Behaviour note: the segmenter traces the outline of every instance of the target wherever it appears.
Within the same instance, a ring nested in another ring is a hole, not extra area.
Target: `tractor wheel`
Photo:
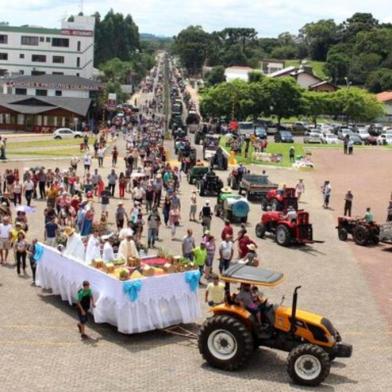
[[[296,384],[308,386],[316,386],[323,382],[330,372],[330,360],[328,354],[320,347],[310,344],[302,344],[291,351],[288,357],[287,364],[287,372],[291,378]]]
[[[287,227],[283,225],[279,225],[276,230],[276,236],[275,238],[277,243],[282,246],[287,246],[290,244],[290,240],[291,238],[289,230]]]
[[[258,223],[255,228],[255,233],[258,238],[263,238],[265,234],[266,230],[266,228],[264,224],[262,223]]]
[[[355,227],[353,231],[353,238],[355,242],[357,245],[366,246],[369,240],[369,229],[366,227],[362,225],[359,225]]]
[[[236,370],[244,366],[248,363],[253,351],[254,342],[252,334],[241,321],[231,316],[225,315],[218,315],[210,318],[205,321],[200,330],[198,340],[199,351],[208,364],[216,368],[227,370]]]
[[[372,242],[375,244],[373,245],[378,245],[380,240],[378,235],[373,235],[372,240]]]
[[[339,240],[343,241],[347,241],[348,235],[348,233],[346,229],[344,228],[339,228],[338,231],[338,236]]]

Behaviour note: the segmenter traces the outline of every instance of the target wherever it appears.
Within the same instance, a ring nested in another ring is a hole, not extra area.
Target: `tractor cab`
[[[262,203],[262,207],[264,211],[270,209],[274,211],[282,211],[286,212],[290,206],[297,210],[298,210],[298,199],[296,196],[295,188],[286,188],[281,189],[273,189],[268,192]]]
[[[245,308],[245,301],[238,301],[237,297],[246,298],[248,290],[255,286],[272,288],[282,283],[284,279],[283,273],[241,264],[233,264],[221,276],[221,280],[226,283],[226,298],[225,303],[212,308],[213,316],[207,319],[201,327],[198,344],[200,353],[210,366],[225,370],[235,370],[245,366],[249,362],[255,347],[262,346],[288,352],[287,369],[289,375],[295,383],[310,386],[319,385],[329,374],[332,360],[337,357],[350,357],[352,353],[352,345],[342,343],[340,335],[329,320],[317,314],[297,309],[299,286],[294,289],[291,307],[269,304],[267,300],[261,299],[257,306],[257,311],[263,314],[260,322],[255,316],[255,306],[250,302]],[[230,293],[230,287],[233,283],[241,285],[240,293],[236,295]]]

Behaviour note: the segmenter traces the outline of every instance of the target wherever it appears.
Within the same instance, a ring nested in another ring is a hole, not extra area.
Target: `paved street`
[[[231,391],[246,390],[284,391],[292,389],[285,368],[286,353],[264,349],[258,351],[249,367],[241,372],[227,373],[208,368],[202,359],[193,340],[168,335],[163,332],[154,332],[130,336],[119,334],[112,326],[89,324],[93,340],[81,342],[76,326],[75,310],[56,297],[30,286],[30,279],[17,278],[15,269],[2,267],[0,271],[0,319],[1,341],[0,352],[2,360],[0,371],[3,391],[102,391],[115,390],[190,391],[216,389]],[[338,241],[334,227],[334,219],[330,212],[321,209],[319,183],[308,173],[301,173],[307,186],[303,207],[310,211],[316,237],[327,242],[304,248],[281,248],[270,239],[257,240],[263,266],[285,272],[286,280],[279,288],[264,291],[272,301],[279,302],[282,295],[286,296],[285,304],[289,304],[293,288],[298,284],[302,285],[298,306],[325,315],[336,325],[345,340],[355,345],[352,359],[336,361],[326,382],[319,390],[354,391],[383,391],[389,388],[392,357],[391,334],[379,312],[356,259],[348,245]],[[178,232],[178,239],[182,238],[187,227],[192,227],[197,239],[201,234],[201,226],[195,223],[187,224],[188,201],[192,187],[183,182],[181,194],[183,222]],[[293,183],[300,176],[296,170],[268,169],[268,173],[273,181],[280,183]],[[44,203],[36,202],[38,211],[30,217],[32,235],[42,237],[42,214]],[[170,229],[161,228],[162,245],[179,252],[181,241],[170,241]],[[248,225],[250,234],[254,237],[254,227],[260,216],[260,207],[253,204]],[[213,218],[212,233],[218,237],[223,224],[219,218]],[[105,163],[105,174],[109,169],[109,158]],[[203,318],[208,315],[207,308],[203,306]],[[117,204],[114,200],[110,206],[112,212]],[[58,161],[58,165],[65,166],[68,161]],[[252,167],[251,171],[258,172],[261,168]],[[200,198],[198,203],[201,208],[204,199]],[[223,179],[228,173],[221,173]],[[121,147],[121,139],[116,143]],[[200,298],[205,293],[201,289]]]

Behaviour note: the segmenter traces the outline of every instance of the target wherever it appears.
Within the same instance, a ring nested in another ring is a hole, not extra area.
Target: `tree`
[[[370,31],[377,27],[379,24],[378,20],[374,18],[371,13],[355,13],[353,16],[342,23],[341,28],[344,40],[349,40],[354,39],[359,32],[366,31]]]
[[[123,61],[130,61],[134,53],[140,49],[139,35],[138,28],[130,15],[124,17],[123,14],[116,13],[111,9],[106,15],[102,21],[98,12],[94,15],[96,19],[95,34],[95,64],[98,66],[107,61],[116,57]]]
[[[281,119],[296,115],[301,111],[302,99],[301,101],[302,90],[293,78],[289,77],[282,77],[280,78],[265,78],[262,83],[265,92],[265,96],[269,103],[268,107],[266,107],[264,113],[266,116],[271,115],[276,115],[280,124]]]
[[[129,79],[133,70],[133,66],[132,66],[131,62],[125,62],[116,57],[106,62],[100,66],[100,70],[104,73],[104,81],[110,81],[122,83],[124,84],[129,82]]]
[[[374,29],[370,31],[363,31],[358,33],[355,40],[354,51],[358,55],[362,53],[374,53],[379,55],[382,60],[386,59],[388,55],[390,55],[392,51],[392,29]]]
[[[330,93],[324,93],[312,91],[304,91],[302,98],[302,102],[303,114],[310,117],[315,125],[317,125],[317,119],[320,115],[327,114],[329,110],[328,111],[328,106]]]
[[[333,110],[335,115],[343,115],[347,117],[347,121],[362,122],[362,121],[367,122],[372,121],[380,117],[384,114],[384,108],[382,103],[378,102],[375,96],[362,89],[354,87],[340,89],[333,94]]]
[[[248,73],[248,81],[251,83],[261,82],[263,80],[264,76],[264,74],[260,71],[252,71]]]
[[[217,66],[210,69],[212,70],[206,73],[205,79],[207,83],[208,86],[213,86],[215,85],[226,81],[225,70],[226,69],[222,66]]]
[[[300,31],[300,36],[308,48],[308,52],[313,60],[321,61],[325,61],[326,59],[329,48],[338,41],[338,27],[332,19],[326,20],[320,20],[316,22],[306,24]]]
[[[375,53],[362,53],[353,57],[351,60],[348,78],[355,84],[361,84],[361,85],[365,83],[369,73],[376,69],[379,65],[381,61],[381,56]]]
[[[392,70],[390,69],[381,68],[370,73],[366,81],[366,86],[370,91],[374,93],[378,93],[383,91],[392,90]]]
[[[186,69],[190,75],[200,74],[207,57],[209,46],[211,42],[211,38],[209,34],[203,30],[201,26],[189,26],[189,27],[181,31],[174,40],[174,51],[179,57],[182,64]]]
[[[327,57],[327,61],[324,68],[328,76],[332,78],[332,81],[336,84],[340,84],[344,83],[344,78],[347,77],[350,65],[350,61],[351,61],[350,57],[343,53],[337,52],[332,52],[330,50]]]
[[[286,46],[282,46],[274,48],[271,53],[271,57],[275,59],[292,59],[297,57],[297,53],[298,53],[297,49],[295,46],[285,45]]]
[[[237,44],[239,44],[243,53],[245,53],[247,48],[252,45],[256,43],[257,39],[257,31],[253,28],[226,28],[220,32],[220,36],[224,39],[225,43],[230,46]]]

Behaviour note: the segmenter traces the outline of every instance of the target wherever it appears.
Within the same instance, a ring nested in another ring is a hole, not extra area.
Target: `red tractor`
[[[288,207],[291,206],[296,210],[298,210],[298,199],[296,196],[295,188],[285,188],[283,189],[274,189],[269,191],[265,197],[262,202],[262,207],[264,211],[270,210],[275,211],[287,211]]]
[[[373,222],[368,224],[363,218],[339,217],[338,220],[338,225],[336,228],[338,231],[338,238],[342,241],[346,241],[348,238],[349,233],[357,245],[366,246],[370,244],[378,245],[380,238],[380,226]]]
[[[297,218],[291,220],[285,217],[285,215],[278,211],[271,211],[263,213],[261,218],[261,222],[256,225],[255,232],[257,237],[263,238],[266,232],[274,234],[277,243],[282,246],[288,246],[291,244],[306,244],[318,242],[322,242],[313,240],[313,233],[312,226],[309,222],[309,213],[302,210],[297,211]]]

